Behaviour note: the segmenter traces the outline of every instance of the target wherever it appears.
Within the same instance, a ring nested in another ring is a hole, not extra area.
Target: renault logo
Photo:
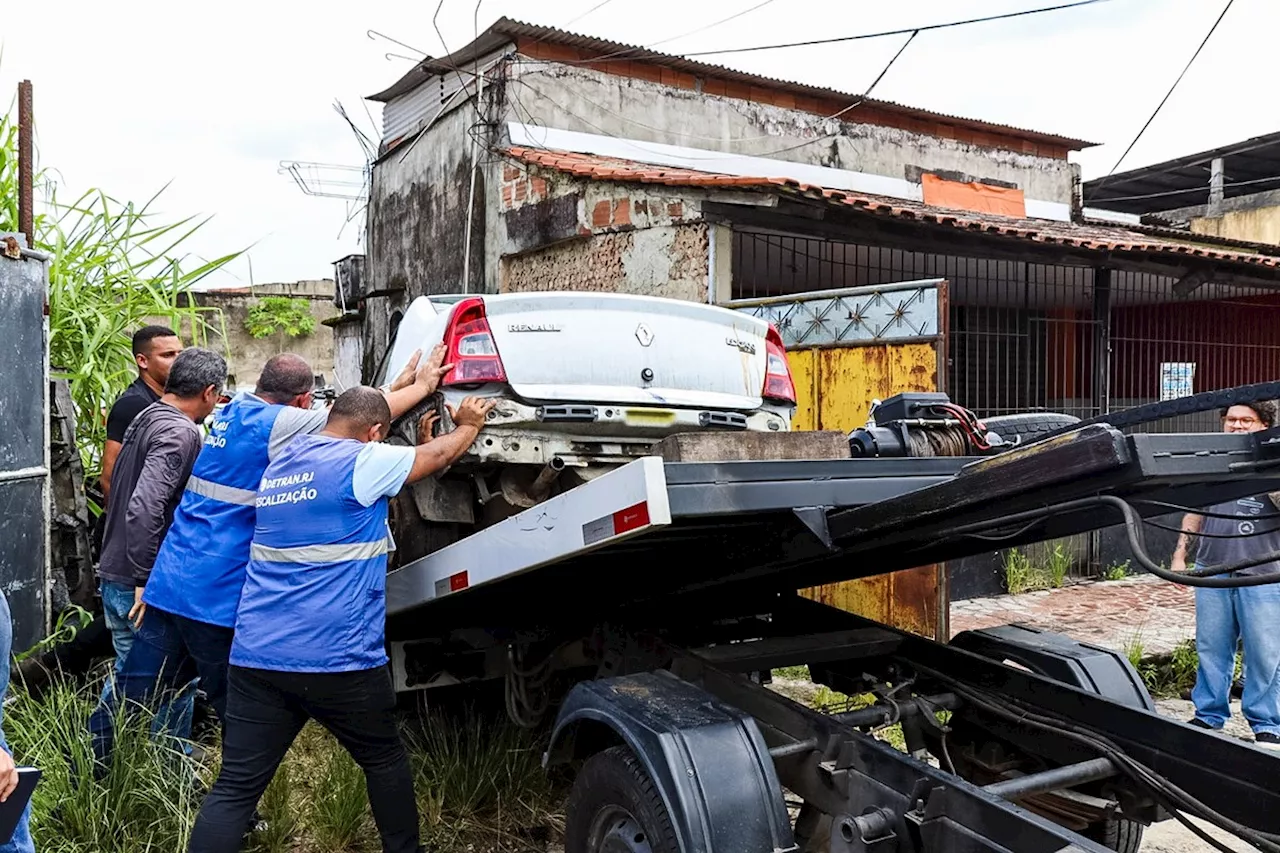
[[[639,342],[642,346],[647,347],[651,344],[654,339],[654,334],[647,325],[642,322],[636,328],[635,334]]]

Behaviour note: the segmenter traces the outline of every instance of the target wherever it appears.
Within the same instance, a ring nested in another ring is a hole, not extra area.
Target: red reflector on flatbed
[[[642,502],[584,524],[582,528],[584,545],[590,545],[630,531],[642,528],[650,524],[649,508],[646,502]]]

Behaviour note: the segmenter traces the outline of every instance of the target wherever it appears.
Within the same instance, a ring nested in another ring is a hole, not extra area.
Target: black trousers
[[[188,853],[238,853],[259,800],[275,774],[288,749],[308,719],[314,719],[331,732],[364,771],[369,800],[385,853],[416,853],[420,852],[418,818],[411,768],[394,716],[395,696],[388,668],[340,673],[297,673],[230,667],[221,772],[203,804],[192,832]]]

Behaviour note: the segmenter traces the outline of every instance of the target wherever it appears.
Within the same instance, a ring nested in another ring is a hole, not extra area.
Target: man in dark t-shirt
[[[167,381],[171,365],[183,348],[182,341],[172,329],[158,325],[148,325],[134,333],[132,341],[132,350],[138,370],[138,377],[113,404],[107,419],[107,435],[104,450],[101,480],[101,488],[105,499],[110,501],[110,481],[126,430],[138,413],[160,399]]]
[[[1196,709],[1191,725],[1220,731],[1231,714],[1229,699],[1238,645],[1243,645],[1245,666],[1242,712],[1253,731],[1257,745],[1280,750],[1280,583],[1238,588],[1196,588],[1196,645],[1198,656],[1197,680],[1191,696]],[[1185,571],[1189,544],[1196,539],[1195,567],[1200,568],[1232,566],[1280,552],[1280,518],[1276,518],[1280,494],[1263,493],[1216,505],[1203,514],[1187,514],[1171,563],[1174,571]],[[1277,406],[1270,400],[1252,404],[1232,406],[1221,413],[1225,432],[1256,432],[1276,425]],[[1230,576],[1280,575],[1280,562],[1272,561],[1232,571]]]

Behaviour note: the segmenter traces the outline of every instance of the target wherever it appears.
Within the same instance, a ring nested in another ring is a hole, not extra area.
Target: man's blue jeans
[[[135,602],[134,587],[104,580],[100,587],[106,625],[110,631],[116,655],[112,676],[104,685],[99,704],[107,705],[111,704],[113,687],[123,669],[125,660],[134,644],[137,634],[127,615]],[[158,710],[152,725],[153,735],[163,731],[182,741],[183,751],[189,754],[197,679],[173,700],[165,703]]]
[[[1197,588],[1196,593],[1196,643],[1199,665],[1192,699],[1196,709],[1196,718],[1216,729],[1222,728],[1230,715],[1229,702],[1237,645],[1243,639],[1245,666],[1242,712],[1255,734],[1264,733],[1280,734],[1280,583],[1235,589]]]
[[[182,691],[198,677],[221,722],[225,720],[226,698],[226,676],[233,633],[232,629],[191,620],[153,607],[148,607],[143,623],[116,679],[116,688],[110,701],[101,702],[90,717],[89,726],[92,736],[94,753],[100,769],[104,766],[114,745],[115,716],[120,706],[139,705],[153,709],[166,701],[171,701],[175,692]]]
[[[0,591],[0,748],[12,754],[2,729],[3,713],[3,699],[7,693],[10,681],[10,668],[13,634],[11,614],[6,597]],[[29,801],[11,837],[6,843],[0,844],[0,853],[35,853],[35,846],[29,829],[30,807]]]

